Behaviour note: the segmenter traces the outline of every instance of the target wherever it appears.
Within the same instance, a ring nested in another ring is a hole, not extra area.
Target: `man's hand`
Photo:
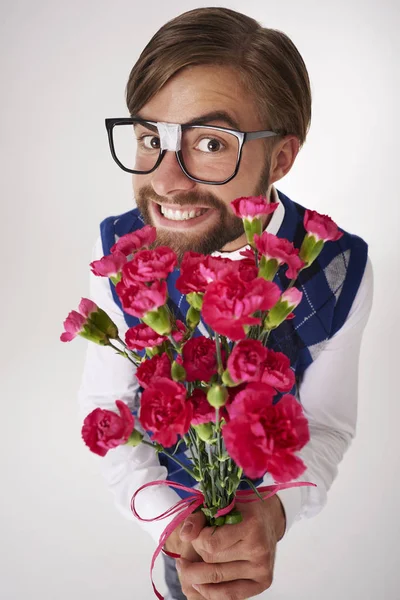
[[[181,555],[184,558],[190,561],[195,561],[202,560],[199,554],[193,549],[192,540],[198,537],[199,534],[206,525],[206,517],[202,511],[197,511],[186,518],[184,522],[173,531],[167,539],[165,544],[164,549],[170,552]]]
[[[259,500],[248,504],[236,504],[244,519],[240,524],[226,525],[217,528],[207,527],[202,530],[196,539],[192,540],[193,548],[205,562],[190,562],[184,558],[177,561],[182,588],[189,600],[203,598],[207,600],[244,600],[261,593],[272,585],[277,542],[282,538],[285,530],[285,518],[283,508],[277,496],[273,496],[263,502]],[[194,596],[193,585],[195,585],[200,596]]]

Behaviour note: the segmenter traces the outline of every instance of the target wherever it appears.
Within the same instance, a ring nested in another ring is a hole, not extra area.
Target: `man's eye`
[[[214,138],[203,138],[198,144],[196,148],[197,149],[203,152],[209,153],[213,153],[218,152],[224,149],[224,145],[218,140]]]
[[[157,149],[157,151],[160,147],[160,141],[158,137],[156,136],[151,135],[147,135],[140,138],[139,137],[139,142],[141,146],[147,149]]]

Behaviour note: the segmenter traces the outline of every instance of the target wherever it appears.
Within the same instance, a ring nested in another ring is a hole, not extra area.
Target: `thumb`
[[[183,523],[179,534],[182,541],[189,542],[197,538],[201,531],[206,525],[206,518],[203,512],[201,510],[194,513],[187,517]]]

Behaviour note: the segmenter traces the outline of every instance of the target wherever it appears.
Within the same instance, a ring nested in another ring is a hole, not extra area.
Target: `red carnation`
[[[228,453],[250,478],[262,477],[266,472],[270,473],[277,483],[285,483],[297,478],[304,472],[306,468],[303,462],[295,455],[310,439],[307,420],[304,415],[300,404],[293,395],[284,395],[279,402],[273,404],[274,391],[268,386],[258,383],[248,384],[243,391],[238,394],[233,402],[228,408],[230,415],[230,421],[223,427],[222,432]]]
[[[273,387],[280,392],[287,392],[291,390],[295,382],[295,376],[294,372],[291,368],[289,358],[284,354],[280,352],[276,352],[271,349],[267,349],[267,357],[263,364],[262,378],[259,380]]]
[[[246,381],[248,382],[261,381],[261,377],[263,372],[263,365],[267,357],[267,349],[259,340],[247,339],[237,343],[229,357],[227,365],[230,374],[234,382]]]
[[[141,318],[149,311],[155,311],[158,307],[162,306],[166,303],[167,295],[167,286],[165,280],[161,281],[154,281],[151,285],[147,285],[141,282],[126,286],[123,281],[119,282],[116,286],[116,291],[121,301],[124,311],[131,315]]]
[[[193,413],[193,408],[191,403],[186,400],[186,390],[184,385],[175,382],[167,378],[159,378],[146,388],[143,393],[141,399],[140,420],[143,427],[147,430],[152,432],[152,438],[166,448],[171,446],[177,442],[178,435],[184,436],[189,429]]]
[[[176,282],[177,289],[183,294],[188,294],[193,292],[204,293],[207,287],[210,282],[216,279],[216,273],[227,265],[234,263],[229,258],[213,257],[189,251],[185,253],[180,266],[180,275]]]
[[[136,371],[136,377],[138,381],[143,388],[147,388],[152,382],[161,377],[171,379],[171,362],[166,353],[161,355],[156,355],[149,359],[144,360],[138,367]]]
[[[192,395],[189,399],[193,407],[193,416],[191,420],[191,425],[199,425],[211,422],[215,422],[215,409],[209,403],[207,399],[206,395],[204,391],[199,389],[195,389]]]
[[[135,254],[132,260],[125,264],[122,270],[122,279],[124,284],[128,286],[137,282],[150,282],[162,279],[166,279],[170,273],[174,270],[177,260],[176,254],[168,247],[161,246],[153,250],[141,250]]]
[[[244,272],[231,272],[221,280],[217,280],[209,285],[204,296],[202,315],[207,324],[217,332],[233,340],[239,340],[245,338],[246,332],[244,328],[251,325],[260,324],[261,318],[253,316],[258,310],[265,311],[273,307],[280,297],[280,291],[277,285],[261,278],[251,279],[251,272],[249,272],[249,278],[251,285],[244,278]]]
[[[217,360],[215,343],[210,339],[203,336],[192,338],[184,345],[182,353],[183,361],[183,366],[186,372],[186,381],[191,382],[198,380],[208,382],[217,371]],[[226,355],[223,352],[223,357]]]
[[[82,429],[82,438],[91,451],[101,456],[105,456],[109,450],[127,442],[128,439],[134,428],[135,420],[128,407],[121,399],[115,402],[120,414],[109,410],[98,408],[94,410],[85,418]]]

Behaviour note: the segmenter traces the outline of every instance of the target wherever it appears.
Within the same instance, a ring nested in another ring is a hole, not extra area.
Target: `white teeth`
[[[186,211],[173,210],[160,206],[161,213],[167,218],[171,220],[186,220],[200,216],[204,211],[205,209]]]

